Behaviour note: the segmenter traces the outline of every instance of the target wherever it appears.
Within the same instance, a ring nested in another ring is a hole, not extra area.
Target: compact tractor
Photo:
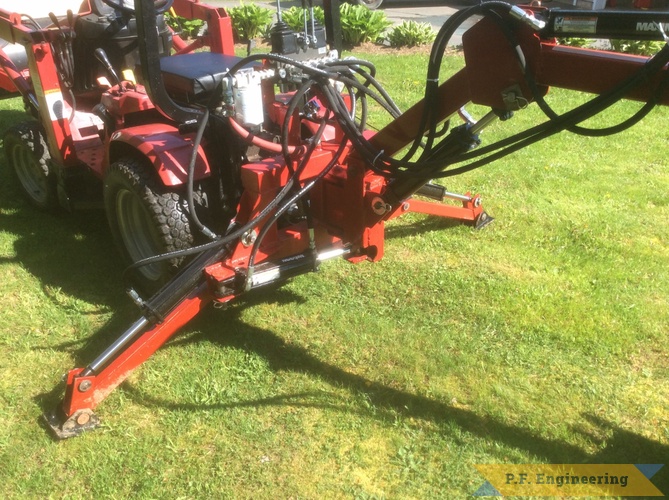
[[[226,11],[194,0],[76,0],[69,10],[42,14],[0,10],[0,87],[6,95],[20,95],[32,119],[8,129],[3,140],[7,160],[29,202],[45,210],[73,210],[91,203],[103,204],[113,237],[127,265],[128,293],[141,311],[138,319],[88,365],[66,373],[64,398],[44,419],[59,439],[74,436],[99,425],[95,407],[195,315],[211,304],[225,304],[250,291],[317,270],[324,260],[340,256],[352,262],[380,260],[384,253],[384,222],[411,211],[452,218],[480,227],[492,220],[483,209],[479,195],[450,193],[433,180],[470,171],[563,130],[593,136],[615,133],[636,123],[657,104],[666,104],[669,96],[665,91],[669,46],[650,58],[558,45],[557,37],[666,39],[667,13],[588,11],[519,7],[500,1],[485,2],[455,13],[439,31],[428,62],[424,99],[402,113],[376,78],[373,64],[340,54],[339,0],[324,0],[325,27],[314,21],[313,5],[305,0],[305,28],[297,33],[282,22],[280,1],[269,53],[235,56],[231,21]],[[546,122],[483,146],[479,135],[491,123],[507,120],[533,102],[545,112]],[[592,131],[580,123],[624,98],[645,102],[638,112],[617,126]],[[550,85],[597,94],[591,101],[560,115],[543,100]],[[440,75],[442,59],[452,36],[464,22],[472,25],[461,37],[465,66],[448,79]],[[179,17],[204,20],[205,26],[194,40],[184,40],[165,22],[168,11]],[[390,123],[376,133],[366,126],[371,105],[390,114]],[[488,110],[477,122],[463,109],[470,102]]]

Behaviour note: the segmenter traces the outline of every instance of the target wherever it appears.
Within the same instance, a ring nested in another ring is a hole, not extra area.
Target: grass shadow
[[[440,232],[444,230],[466,225],[461,221],[444,217],[430,216],[424,216],[419,220],[408,223],[403,221],[400,223],[390,223],[385,226],[385,239],[400,239],[419,234],[423,234],[433,232]]]
[[[595,463],[599,464],[618,463],[665,463],[669,454],[669,446],[623,429],[604,419],[586,414],[583,419],[598,430],[588,438],[594,442],[604,433],[610,436],[599,451],[591,454],[579,447],[560,440],[546,438],[528,429],[503,422],[493,417],[453,406],[446,402],[396,389],[355,374],[319,359],[302,346],[287,343],[272,331],[245,324],[240,318],[243,309],[267,300],[280,300],[281,290],[272,294],[255,298],[242,306],[226,311],[225,328],[229,334],[221,335],[220,329],[211,326],[210,318],[196,318],[194,326],[200,333],[170,342],[172,346],[205,341],[218,344],[223,348],[231,348],[261,356],[273,371],[292,371],[307,374],[338,388],[343,387],[355,394],[363,394],[372,407],[360,406],[356,412],[392,425],[398,414],[407,419],[414,418],[433,422],[444,432],[449,432],[453,425],[476,438],[491,440],[529,453],[544,463]],[[328,411],[351,412],[351,405],[334,405],[329,394],[305,392],[253,400],[224,402],[211,404],[181,404],[144,393],[133,384],[125,383],[121,389],[139,404],[173,410],[194,412],[248,407],[283,406],[320,408]],[[662,470],[653,481],[662,491],[669,491],[669,474]]]
[[[121,274],[123,264],[113,243],[104,212],[96,209],[84,210],[68,213],[64,211],[44,212],[33,207],[22,197],[4,158],[0,154],[0,232],[12,235],[12,252],[0,257],[0,264],[18,265],[38,281],[45,300],[50,302],[65,313],[73,307],[73,315],[110,315],[109,323],[91,337],[84,340],[64,343],[56,348],[71,351],[83,359],[87,358],[108,340],[111,333],[137,315],[137,310],[125,296]],[[75,308],[78,300],[84,301],[92,306],[92,310],[85,313]],[[83,342],[90,343],[90,349],[76,348]],[[15,113],[25,119],[25,114]],[[43,349],[55,348],[50,345]]]

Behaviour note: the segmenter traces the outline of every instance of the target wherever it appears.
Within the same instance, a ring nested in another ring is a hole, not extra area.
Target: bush
[[[651,56],[661,50],[664,45],[664,42],[647,40],[643,41],[637,40],[610,40],[613,51],[638,55]]]
[[[412,47],[429,44],[434,41],[436,34],[429,23],[418,23],[411,20],[409,21],[404,21],[399,25],[394,27],[389,33],[387,38],[392,47]]]
[[[175,16],[166,11],[165,16],[165,21],[177,35],[187,38],[193,38],[197,36],[204,25],[204,21],[199,19],[186,19],[180,16]]]
[[[238,41],[245,41],[257,38],[263,33],[267,31],[268,27],[272,22],[272,11],[268,9],[260,7],[253,3],[244,5],[243,1],[240,6],[227,9],[231,19],[233,29]]]
[[[304,9],[293,6],[292,8],[282,11],[282,19],[293,31],[300,32],[304,31],[305,13]],[[325,16],[323,8],[319,6],[314,6],[314,17],[319,24],[324,25],[325,23]]]
[[[376,41],[388,27],[392,24],[383,12],[379,11],[372,11],[362,5],[353,5],[345,3],[340,6],[340,11],[342,31],[342,38],[344,43],[351,46],[355,46],[368,41]]]
[[[584,38],[558,38],[557,40],[559,45],[569,46],[573,47],[582,48],[588,47],[592,41]]]

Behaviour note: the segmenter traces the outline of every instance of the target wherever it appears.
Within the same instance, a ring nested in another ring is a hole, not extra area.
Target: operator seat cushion
[[[175,100],[189,103],[204,102],[216,88],[229,69],[243,59],[234,56],[208,52],[197,52],[186,54],[176,55],[165,57],[160,60],[162,74],[166,91]]]

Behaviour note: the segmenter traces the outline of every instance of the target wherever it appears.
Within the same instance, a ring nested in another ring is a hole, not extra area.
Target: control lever
[[[313,45],[315,47],[317,44],[315,29],[315,13],[314,9],[313,0],[309,0],[309,11],[310,19],[311,27],[310,25]]]
[[[74,70],[74,64],[71,43],[74,34],[72,30],[66,31],[63,30],[57,17],[52,11],[47,14],[58,31],[60,38],[58,42],[54,42],[54,50],[56,57],[56,64],[59,75],[65,87],[69,89],[73,88]]]
[[[282,13],[281,2],[280,0],[276,0],[277,21],[279,23],[283,22],[282,21]]]
[[[104,67],[111,77],[115,86],[121,83],[121,81],[118,75],[114,69],[104,49],[100,48],[96,48],[94,52],[96,58]]]
[[[308,40],[308,11],[307,0],[302,0],[302,6],[304,17],[304,32],[305,40]]]

